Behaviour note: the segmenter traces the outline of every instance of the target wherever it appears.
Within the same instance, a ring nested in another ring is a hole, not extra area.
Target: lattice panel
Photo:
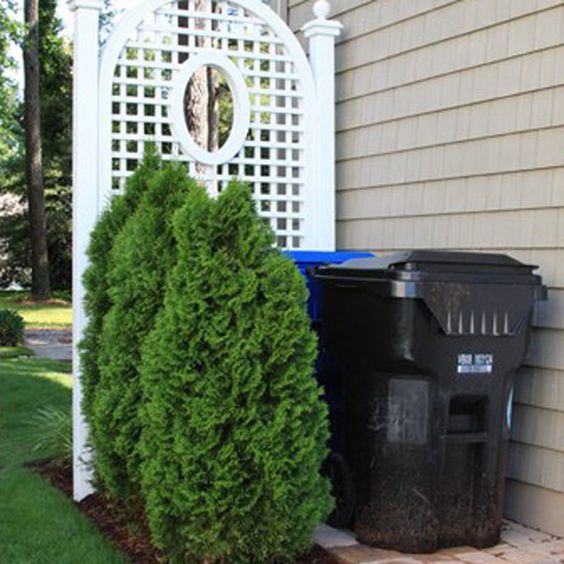
[[[236,177],[252,185],[260,214],[269,221],[277,236],[277,245],[286,248],[304,247],[306,131],[304,93],[297,66],[284,42],[263,19],[234,2],[225,1],[179,0],[165,3],[144,17],[125,41],[115,67],[111,88],[111,186],[114,191],[122,190],[126,178],[134,171],[143,155],[145,142],[155,143],[165,159],[173,159],[186,162],[190,173],[205,183],[211,193],[219,193],[231,178]],[[241,74],[247,86],[250,105],[248,132],[239,151],[230,161],[216,165],[202,165],[189,155],[174,136],[171,114],[171,92],[176,75],[189,58],[210,50],[226,55]]]

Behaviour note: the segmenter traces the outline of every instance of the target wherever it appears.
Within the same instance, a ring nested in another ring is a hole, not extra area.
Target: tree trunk
[[[32,298],[39,300],[49,299],[51,293],[49,271],[49,264],[47,246],[42,154],[41,145],[40,102],[39,83],[40,79],[39,56],[39,35],[38,0],[25,0],[24,7],[24,14],[27,31],[23,49],[25,78],[24,99],[26,177],[29,211],[31,252],[32,258]]]
[[[217,83],[214,73],[211,68],[202,67],[194,73],[186,89],[185,98],[185,113],[187,125],[191,135],[196,143],[203,149],[212,152],[218,149],[219,122],[217,94]],[[212,13],[216,11],[215,1],[210,3],[206,0],[194,0],[194,10],[204,14],[211,9]],[[207,47],[211,42],[210,38],[197,37],[194,44],[198,47]],[[206,19],[193,18],[193,24],[196,29],[205,29]],[[197,163],[196,170],[200,173],[204,173],[207,166]],[[190,38],[183,39],[181,35],[181,44],[189,44]],[[179,27],[188,26],[188,21],[180,21]],[[187,4],[180,2],[178,7],[186,9]],[[217,27],[213,22],[212,29]]]
[[[217,80],[215,74],[211,68],[207,68],[207,92],[208,96],[207,119],[208,139],[207,146],[208,152],[216,152],[219,148],[219,112],[217,90]]]

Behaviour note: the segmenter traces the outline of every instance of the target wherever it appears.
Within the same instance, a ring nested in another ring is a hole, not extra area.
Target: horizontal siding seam
[[[353,40],[359,37],[387,29],[396,25],[405,24],[405,22],[409,21],[436,11],[438,11],[454,4],[462,2],[464,0],[450,0],[421,12],[416,12],[410,16],[399,19],[382,26],[373,29],[351,38]],[[368,0],[350,9],[335,10],[331,12],[330,17],[332,19],[336,19],[344,14],[352,14],[357,11],[365,9],[367,5],[372,3],[375,0]],[[290,12],[300,6],[307,4],[307,0],[289,7]],[[347,43],[348,39],[342,39],[341,44]],[[293,27],[294,32],[296,31]]]
[[[363,190],[376,189],[382,187],[387,187],[402,186],[412,184],[415,182],[421,183],[467,179],[468,178],[488,177],[493,176],[501,176],[523,172],[550,170],[554,170],[563,168],[564,162],[562,164],[545,166],[543,167],[531,167],[519,169],[512,169],[500,170],[492,172],[471,174],[455,176],[424,178],[419,178],[416,180],[411,180],[399,182],[393,182],[381,184],[377,184],[337,188],[337,192],[341,192],[357,190]]]
[[[428,76],[420,79],[403,82],[399,84],[367,92],[363,94],[356,95],[345,98],[338,98],[337,102],[341,103],[352,100],[360,99],[369,95],[378,94],[391,91],[408,86],[416,84],[421,84],[428,81],[453,75],[469,70],[473,70],[516,59],[556,49],[562,47],[564,43],[554,46],[548,46],[503,58],[487,62],[454,69],[450,71]],[[337,72],[338,77],[352,71]],[[372,66],[372,63],[368,63],[359,68]]]
[[[381,189],[413,185],[418,185],[438,183],[447,181],[458,180],[473,178],[503,176],[507,174],[517,174],[537,172],[542,172],[545,170],[557,170],[564,169],[564,164],[546,167],[542,167],[506,172],[496,172],[484,174],[479,174],[445,178],[418,179],[397,183],[390,183],[357,187],[347,188],[337,187],[335,192],[345,194],[351,192],[357,192],[369,190],[377,190]]]
[[[530,487],[538,488],[546,491],[552,493],[562,496],[564,493],[563,491],[554,489],[538,483],[525,482],[519,479],[512,477],[507,476],[506,479],[510,481]]]
[[[560,449],[537,444],[519,440],[511,439],[511,443],[525,446],[529,447],[533,447],[540,450],[547,451],[561,455],[564,455],[564,450]]]
[[[423,145],[418,145],[413,147],[377,153],[369,153],[357,156],[341,157],[338,160],[339,163],[347,163],[358,160],[367,159],[383,156],[391,156],[400,154],[417,152],[422,150],[461,145],[474,142],[492,139],[496,139],[501,137],[510,138],[515,135],[520,135],[564,128],[564,122],[559,124],[536,128],[515,129],[510,132],[502,133],[497,133],[486,135],[481,135],[474,137],[469,137],[459,140]]]
[[[486,247],[473,245],[473,247],[457,247],[457,250],[463,251],[470,248],[486,252],[491,252],[495,251],[504,253],[519,252],[524,250],[528,251],[532,250],[537,251],[555,251],[564,250],[564,246],[542,246],[531,249],[530,247],[523,248],[515,247],[508,247],[507,245]],[[397,252],[402,252],[407,249],[412,251],[413,247],[399,247],[388,246],[384,249],[373,246],[367,247],[360,247],[348,245],[344,247],[340,247],[340,250],[345,250],[353,252],[370,252],[382,254],[382,253],[391,254]],[[564,366],[560,367],[535,365],[525,362],[521,367],[533,369],[564,371]],[[451,247],[437,246],[432,250],[440,250],[449,251],[456,250]],[[555,288],[564,289],[564,286],[560,287],[555,286]]]
[[[402,122],[407,120],[430,115],[435,115],[454,110],[469,108],[480,105],[498,101],[502,101],[556,89],[564,86],[564,81],[553,84],[526,90],[521,90],[515,93],[502,95],[473,101],[461,104],[446,105],[436,109],[411,114],[405,113],[400,116],[379,121],[369,122],[365,121],[361,124],[353,126],[339,128],[336,133],[343,133],[365,129],[377,125],[384,125],[395,122]],[[339,109],[339,105],[348,103],[350,100],[336,103],[337,108],[337,112],[344,111]],[[369,97],[374,95],[372,92],[362,97]]]
[[[340,217],[339,222],[344,223],[359,221],[379,221],[403,219],[432,218],[438,218],[449,217],[458,215],[462,216],[487,215],[495,213],[500,214],[508,212],[521,212],[525,213],[531,211],[554,211],[560,209],[564,209],[564,204],[560,204],[555,206],[545,206],[518,208],[488,209],[472,210],[444,211],[428,212],[418,213],[410,212],[400,215],[381,215],[366,217]]]
[[[386,253],[403,252],[407,250],[412,250],[416,247],[414,245],[406,246],[392,246],[388,245],[384,248],[371,245],[366,247],[346,246],[342,250],[366,252]],[[507,245],[494,245],[486,247],[482,245],[459,246],[456,248],[462,252],[471,250],[475,251],[479,248],[481,252],[493,253],[491,252],[509,253]],[[560,246],[547,246],[540,245],[534,247],[526,246],[520,247],[512,246],[511,248],[514,252],[535,250],[533,251],[559,251],[564,250],[564,245]],[[522,366],[527,368],[547,370],[564,370],[564,365],[559,366],[540,364],[533,365],[529,362],[524,362]],[[444,246],[433,246],[432,249],[437,250],[452,251],[454,247]],[[546,331],[551,330],[560,332],[562,330],[543,327],[539,327],[535,331]],[[338,219],[336,223],[340,223]]]
[[[533,409],[541,411],[550,412],[559,415],[564,415],[564,406],[561,408],[557,408],[545,407],[533,404],[524,403],[523,401],[515,401],[514,404],[518,406],[525,407],[529,409]],[[563,454],[564,453],[564,449],[562,449]]]
[[[448,7],[458,3],[462,3],[463,0],[451,0],[440,5],[421,12],[417,12],[409,16],[372,29],[357,35],[349,37],[345,36],[339,43],[339,45],[345,45],[348,43],[369,35],[376,34],[384,30],[397,26],[402,25],[409,21],[416,19],[420,17],[424,17],[431,13],[440,11]],[[363,5],[352,10],[346,11],[346,13],[352,13],[366,5]],[[428,44],[431,45],[450,39],[452,37],[449,37],[441,40]],[[374,62],[384,61],[389,57],[381,59],[374,59]],[[405,53],[421,48],[409,49]],[[358,67],[351,67],[351,70],[356,68]],[[396,55],[392,55],[393,58]],[[398,53],[402,54],[405,52]]]
[[[503,25],[504,25],[548,11],[562,8],[562,5],[555,4],[555,5],[546,7],[540,10],[534,9],[521,15],[512,17],[479,27],[457,34],[450,36],[415,47],[384,57],[377,59],[371,59],[369,65],[390,60],[397,57],[429,47],[438,45],[444,42],[460,38]],[[344,38],[338,45],[344,45],[359,38],[374,34],[391,26],[385,26],[384,28],[380,28],[349,38]],[[363,64],[355,65],[342,69],[337,69],[341,72],[347,72],[356,70],[368,64]],[[411,19],[415,19],[416,16],[397,23],[402,23]],[[438,9],[441,9],[452,4],[448,4]],[[563,45],[560,43],[551,47]],[[430,11],[435,11],[436,8]]]

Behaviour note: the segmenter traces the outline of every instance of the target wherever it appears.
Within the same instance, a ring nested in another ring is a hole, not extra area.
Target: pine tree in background
[[[161,163],[154,146],[147,146],[143,162],[132,176],[127,181],[124,194],[114,196],[109,205],[100,217],[92,233],[87,253],[89,265],[84,274],[85,297],[84,304],[88,319],[83,338],[79,345],[81,360],[81,379],[83,391],[83,401],[82,408],[88,422],[91,423],[92,407],[99,378],[99,343],[104,318],[110,308],[108,275],[110,255],[110,251],[119,233],[128,219],[134,212],[142,195],[147,188],[147,184],[160,168]]]
[[[176,262],[176,244],[172,230],[172,216],[182,204],[187,194],[195,184],[188,178],[185,164],[166,164],[158,173],[147,180],[148,186],[134,214],[130,217],[117,237],[111,252],[108,280],[111,307],[104,320],[100,344],[99,364],[100,378],[93,401],[92,428],[92,441],[95,451],[95,466],[104,486],[112,496],[133,501],[137,499],[139,463],[136,449],[140,433],[138,410],[141,399],[139,376],[141,343],[153,326],[154,317],[163,305],[165,278]]]
[[[47,242],[47,229],[46,224],[41,122],[40,75],[39,0],[24,0],[24,11],[25,33],[23,44],[24,78],[24,118],[25,140],[25,172],[27,191],[32,274],[31,287],[32,299],[45,300],[51,297],[50,275]]]
[[[71,233],[72,198],[72,47],[63,34],[63,25],[57,14],[57,0],[41,0],[38,6],[39,79],[39,92],[43,166],[43,179],[45,199],[45,217],[50,280],[52,289],[70,291],[71,287],[72,238]],[[0,166],[3,173],[0,177],[0,192],[4,192],[19,204],[7,209],[0,220],[0,253],[4,259],[0,267],[0,286],[6,286],[13,282],[28,287],[31,281],[30,225],[26,194],[23,113],[23,106],[20,102],[16,85],[8,76],[0,77]],[[18,34],[11,17],[13,2],[9,0],[6,7],[0,7],[0,67],[5,68],[3,53],[10,44],[19,43]],[[15,62],[8,59],[7,64],[15,68]],[[7,115],[3,108],[10,110]]]
[[[313,374],[316,346],[306,308],[307,293],[303,279],[293,263],[272,247],[273,237],[269,227],[259,218],[248,186],[233,182],[214,202],[201,187],[193,191],[175,219],[175,231],[178,242],[178,263],[168,278],[165,305],[143,347],[142,381],[144,393],[142,448],[142,483],[147,513],[154,540],[173,562],[271,562],[290,559],[309,548],[314,527],[327,516],[332,506],[327,480],[320,476],[320,466],[327,453],[326,444],[328,437],[327,409]]]

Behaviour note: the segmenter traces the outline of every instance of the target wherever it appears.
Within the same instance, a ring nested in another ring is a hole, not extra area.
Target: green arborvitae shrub
[[[104,321],[100,344],[99,366],[100,378],[93,404],[92,442],[95,452],[95,466],[99,477],[111,496],[133,501],[137,499],[139,463],[137,449],[140,433],[138,410],[141,400],[139,376],[141,343],[153,327],[154,318],[163,303],[166,276],[176,263],[176,244],[172,227],[172,218],[195,183],[188,178],[185,165],[168,164],[148,181],[148,186],[134,214],[130,217],[117,238],[111,253],[111,262],[108,276],[111,307]]]
[[[9,347],[15,347],[22,343],[24,339],[24,320],[16,311],[8,309],[0,310],[0,346]]]
[[[233,182],[214,202],[201,187],[192,192],[174,220],[178,245],[178,262],[168,279],[165,305],[143,347],[142,381],[145,398],[142,441],[142,484],[148,518],[154,540],[173,562],[273,562],[287,560],[309,547],[314,527],[326,517],[332,506],[328,483],[319,475],[328,437],[327,410],[312,372],[317,348],[306,310],[307,293],[303,279],[291,261],[271,246],[274,238],[268,226],[258,217],[248,186]]]
[[[81,363],[81,378],[83,397],[82,408],[87,420],[91,425],[92,407],[99,378],[98,360],[99,352],[99,343],[104,318],[110,308],[109,285],[107,280],[111,248],[125,223],[135,210],[142,194],[146,189],[148,180],[160,169],[161,162],[153,146],[148,146],[143,161],[139,167],[127,181],[124,194],[114,196],[110,204],[101,215],[92,232],[87,253],[89,264],[84,274],[83,281],[85,289],[84,306],[88,319],[83,338],[79,344]]]

